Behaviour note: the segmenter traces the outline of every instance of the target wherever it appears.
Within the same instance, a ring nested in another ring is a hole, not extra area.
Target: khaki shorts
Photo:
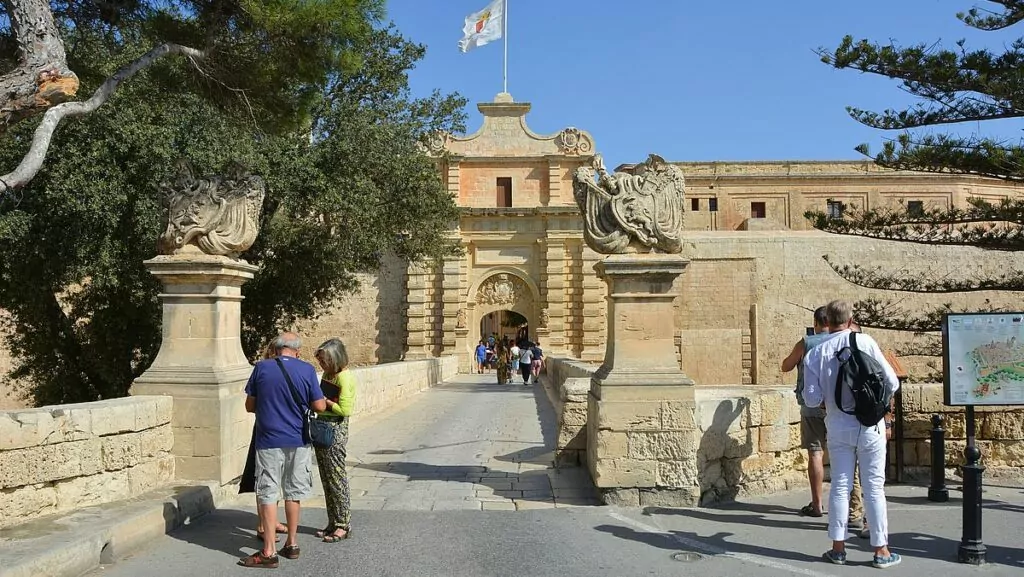
[[[256,488],[257,500],[260,504],[274,504],[279,500],[282,493],[285,500],[292,501],[302,501],[312,497],[312,460],[313,450],[309,445],[305,447],[262,449],[256,451]]]
[[[802,416],[800,425],[801,435],[801,447],[811,452],[819,452],[823,451],[827,444],[827,436],[824,418],[820,417],[814,417]]]

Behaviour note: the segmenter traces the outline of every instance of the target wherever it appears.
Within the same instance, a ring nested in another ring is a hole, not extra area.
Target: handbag
[[[293,398],[302,414],[303,424],[303,442],[322,448],[332,447],[335,437],[334,428],[328,423],[317,418],[316,414],[304,405],[292,380],[283,363],[280,359],[275,359],[287,382],[291,391]]]

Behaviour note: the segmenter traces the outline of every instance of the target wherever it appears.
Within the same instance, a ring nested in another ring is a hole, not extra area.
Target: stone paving
[[[498,385],[492,373],[483,375],[463,375],[418,397],[413,401],[362,423],[353,422],[349,455],[352,507],[356,510],[518,510],[591,506],[599,504],[587,471],[578,467],[553,469],[553,447],[556,416],[542,386]]]

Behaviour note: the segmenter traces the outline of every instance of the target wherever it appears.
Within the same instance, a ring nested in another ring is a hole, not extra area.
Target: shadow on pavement
[[[909,558],[916,557],[949,561],[957,564],[957,553],[959,546],[959,541],[916,532],[890,533],[889,538],[890,545],[901,554]],[[996,564],[1024,568],[1024,549],[987,545],[987,563]]]
[[[768,519],[765,515],[786,515],[801,519],[794,510],[786,507],[754,505],[750,504],[737,505],[728,508],[729,511],[743,511],[749,514],[725,513],[715,513],[713,509],[683,509],[652,507],[643,508],[643,514],[648,516],[661,515],[674,515],[718,523],[742,524],[783,529],[810,531],[821,533],[826,527],[827,522],[823,518],[816,521],[792,521],[773,519]]]
[[[170,537],[211,550],[222,552],[232,557],[238,558],[251,553],[260,547],[260,541],[255,538],[258,517],[255,513],[233,509],[220,509],[203,517],[201,521],[202,527],[185,526],[169,534]]]
[[[674,530],[666,533],[653,533],[637,531],[631,528],[613,525],[600,525],[594,529],[620,538],[644,543],[654,547],[671,550],[687,550],[686,541],[700,542],[704,547],[697,552],[715,556],[730,553],[743,553],[776,559],[803,562],[815,562],[820,560],[820,556],[770,548],[769,547],[726,541],[735,534],[721,531],[709,536],[702,536],[692,532]],[[718,550],[720,553],[709,553],[710,550]]]

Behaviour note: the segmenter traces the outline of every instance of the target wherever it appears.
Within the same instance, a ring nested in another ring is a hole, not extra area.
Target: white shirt
[[[520,350],[518,346],[513,345],[510,350],[513,359],[518,359],[518,358],[520,354]]]
[[[805,367],[803,397],[807,407],[816,407],[825,402],[826,412],[826,430],[858,430],[863,427],[856,417],[842,411],[835,403],[835,389],[838,378],[839,361],[836,355],[843,349],[848,346],[851,330],[847,329],[837,333],[814,348],[806,356],[804,362]],[[885,384],[893,394],[899,387],[899,380],[874,339],[868,335],[859,332],[857,339],[857,345],[862,354],[869,355],[879,362],[884,372]],[[854,404],[851,391],[845,390],[841,392],[843,406],[848,410],[853,410]]]

